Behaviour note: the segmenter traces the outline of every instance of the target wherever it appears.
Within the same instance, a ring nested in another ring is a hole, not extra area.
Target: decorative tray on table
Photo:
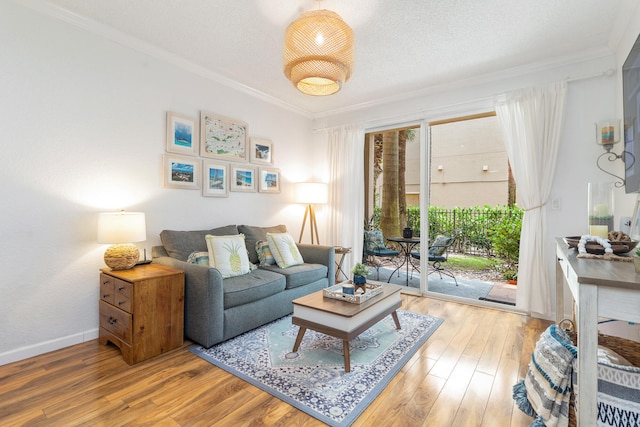
[[[611,248],[614,254],[622,254],[627,253],[633,250],[639,242],[637,241],[610,241]],[[602,255],[605,253],[604,247],[595,241],[589,241],[585,246],[587,253]],[[581,236],[571,236],[569,237],[564,237],[563,239],[569,248],[575,248],[577,249]]]
[[[352,295],[343,293],[342,288],[343,283],[347,283],[349,282],[344,282],[325,289],[323,291],[324,296],[330,298],[349,302],[351,303],[360,304],[378,295],[383,292],[383,285],[379,284],[374,284],[366,283],[366,291],[363,293]]]

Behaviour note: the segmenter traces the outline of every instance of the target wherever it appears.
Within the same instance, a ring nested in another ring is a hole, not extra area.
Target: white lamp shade
[[[138,212],[126,212],[100,213],[98,223],[98,243],[117,244],[139,242],[146,240],[146,231],[145,214]]]
[[[297,203],[310,204],[324,204],[328,202],[328,185],[325,183],[304,182],[306,183],[295,183],[295,200]]]

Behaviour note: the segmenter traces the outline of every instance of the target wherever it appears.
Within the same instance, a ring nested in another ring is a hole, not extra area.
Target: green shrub
[[[507,270],[517,270],[516,266],[518,262],[519,255],[520,237],[522,225],[522,219],[524,210],[520,208],[515,207],[513,208],[506,208],[507,212],[501,218],[497,220],[489,230],[489,234],[492,244],[492,248],[496,255],[504,261],[508,268]]]

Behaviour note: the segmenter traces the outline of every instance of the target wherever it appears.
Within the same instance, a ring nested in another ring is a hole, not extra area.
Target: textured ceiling
[[[632,11],[637,7],[637,0],[325,0],[320,7],[336,11],[353,28],[355,36],[355,66],[353,76],[337,94],[327,97],[312,97],[299,93],[283,75],[282,54],[284,30],[301,12],[319,7],[311,0],[109,0],[41,0],[71,13],[63,13],[88,29],[108,27],[126,35],[127,40],[138,40],[181,58],[190,63],[280,101],[310,115],[378,102],[435,86],[513,68],[611,52]]]

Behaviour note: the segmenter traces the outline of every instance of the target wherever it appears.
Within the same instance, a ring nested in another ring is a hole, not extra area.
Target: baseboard
[[[91,330],[51,340],[46,341],[32,345],[23,347],[5,352],[0,354],[0,366],[19,361],[50,352],[88,341],[99,338],[98,337],[99,328],[96,328]]]

